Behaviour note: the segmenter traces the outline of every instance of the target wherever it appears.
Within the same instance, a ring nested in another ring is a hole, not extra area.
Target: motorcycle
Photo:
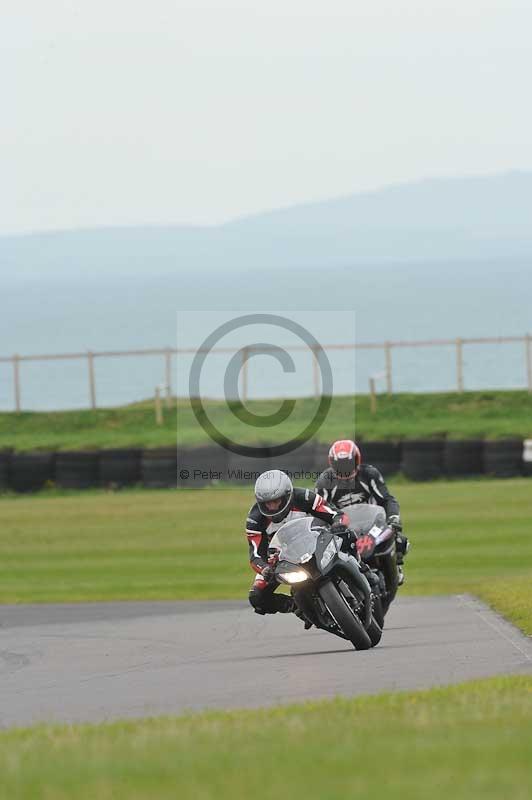
[[[303,618],[319,628],[351,642],[356,650],[365,650],[379,643],[383,631],[375,618],[373,605],[374,599],[370,585],[363,574],[355,557],[342,551],[343,539],[332,534],[328,528],[318,520],[306,516],[288,521],[281,526],[270,542],[275,577],[279,582],[289,586],[298,609]]]
[[[349,520],[349,526],[357,535],[356,548],[358,553],[367,570],[365,574],[375,596],[375,616],[382,628],[384,621],[384,617],[396,595],[399,584],[399,576],[397,564],[396,538],[394,529],[387,525],[385,512],[381,506],[361,503],[342,507],[342,512],[346,514]]]

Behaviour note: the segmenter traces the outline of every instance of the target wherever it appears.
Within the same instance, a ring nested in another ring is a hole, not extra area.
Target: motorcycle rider
[[[274,595],[279,583],[275,578],[274,568],[268,561],[268,548],[270,540],[281,525],[289,519],[309,514],[332,525],[331,530],[348,541],[354,542],[354,535],[347,526],[343,514],[329,506],[321,495],[309,489],[294,488],[289,476],[280,470],[274,469],[262,473],[257,479],[254,490],[256,502],[249,511],[246,524],[246,531],[249,547],[250,565],[257,574],[249,593],[249,601],[257,614],[288,613],[296,610],[295,601],[287,595]]]
[[[396,532],[397,563],[399,572],[399,586],[404,582],[403,561],[409,545],[408,540],[402,533],[399,504],[395,497],[390,493],[380,472],[375,466],[363,464],[360,450],[353,440],[338,440],[333,443],[328,454],[329,467],[321,473],[316,484],[315,491],[331,504],[340,509],[346,506],[358,503],[376,503],[385,510],[387,522]]]

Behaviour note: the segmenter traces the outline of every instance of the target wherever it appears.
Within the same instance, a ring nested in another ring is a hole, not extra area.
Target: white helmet
[[[286,473],[276,469],[262,473],[258,478],[255,484],[255,496],[259,510],[263,515],[269,518],[274,522],[282,521],[286,517],[290,510],[291,503],[293,496],[293,486],[292,482]]]

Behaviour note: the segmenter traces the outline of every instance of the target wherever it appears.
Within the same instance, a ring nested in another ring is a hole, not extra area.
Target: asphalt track
[[[0,727],[27,725],[40,721],[95,721],[166,714],[179,714],[189,710],[262,706],[325,697],[427,687],[500,674],[532,673],[532,641],[477,601],[467,596],[398,599],[389,613],[381,645],[370,651],[357,653],[347,642],[315,629],[305,632],[300,621],[292,615],[257,616],[245,602],[199,603],[127,603],[54,606],[0,606]]]

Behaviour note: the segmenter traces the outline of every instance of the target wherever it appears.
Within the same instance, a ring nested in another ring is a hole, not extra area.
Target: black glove
[[[395,537],[397,552],[397,563],[400,567],[404,562],[404,557],[409,549],[409,540],[402,533],[403,529],[399,515],[390,515],[387,522],[395,533]]]
[[[389,516],[387,522],[390,527],[396,532],[402,531],[402,525],[399,514],[394,514]]]
[[[334,535],[340,536],[344,536],[349,529],[347,523],[350,519],[344,514],[339,511],[333,519],[330,530]]]
[[[268,584],[274,579],[275,571],[271,565],[267,565],[262,569],[261,576]]]
[[[356,552],[356,534],[346,525],[339,521],[335,521],[331,526],[330,530],[333,535],[338,536],[343,539],[342,550],[350,551],[352,550]]]
[[[348,530],[349,530],[348,526],[343,523],[339,521],[336,521],[331,525],[330,532],[334,535],[343,537]]]

